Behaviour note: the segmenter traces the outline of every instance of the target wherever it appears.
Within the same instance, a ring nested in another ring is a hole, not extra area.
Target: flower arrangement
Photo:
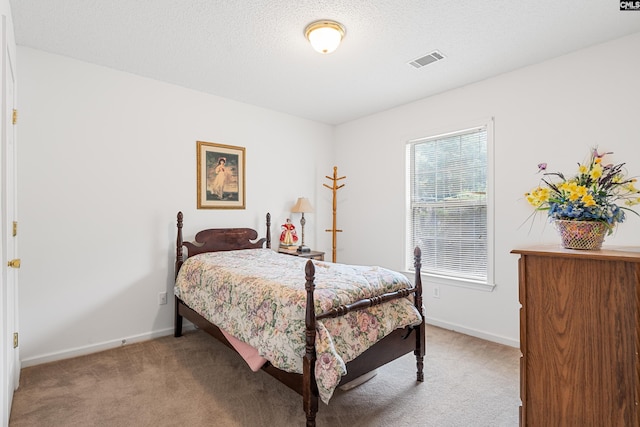
[[[603,158],[612,152],[599,153],[597,147],[592,149],[588,161],[584,163],[579,163],[576,175],[568,179],[561,172],[546,172],[546,163],[538,164],[539,172],[545,173],[538,187],[525,194],[526,200],[538,211],[548,211],[548,217],[553,220],[588,221],[598,221],[605,225],[610,235],[615,225],[625,220],[625,211],[639,215],[630,207],[640,204],[640,190],[636,189],[634,185],[637,180],[633,178],[625,178],[624,163],[616,164],[603,164]],[[560,178],[558,182],[551,181],[553,177]]]

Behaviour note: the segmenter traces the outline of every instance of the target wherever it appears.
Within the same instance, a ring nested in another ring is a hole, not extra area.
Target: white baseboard
[[[89,345],[52,353],[32,357],[21,360],[21,368],[42,364],[65,359],[86,355],[127,345],[174,334],[174,327],[164,329],[147,333],[126,337],[119,339]],[[189,322],[185,321],[183,324],[183,331],[193,330],[194,326]]]
[[[519,340],[515,340],[510,338],[489,333],[473,329],[456,324],[428,317],[424,318],[427,324],[471,336],[485,340],[517,348],[521,347],[520,346]]]

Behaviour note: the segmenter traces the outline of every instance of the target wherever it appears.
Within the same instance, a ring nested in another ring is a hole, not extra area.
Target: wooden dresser
[[[640,342],[640,247],[612,247],[597,251],[567,250],[557,245],[512,250],[519,255],[519,275],[521,364],[520,393],[521,397],[520,426],[640,426],[640,364],[639,360]]]

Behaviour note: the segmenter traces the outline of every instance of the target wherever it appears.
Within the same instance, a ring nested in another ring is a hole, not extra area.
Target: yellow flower
[[[603,169],[601,165],[600,164],[596,164],[591,170],[590,173],[590,177],[595,180],[596,180],[601,177],[603,173]]]
[[[575,201],[581,198],[580,194],[577,192],[575,191],[571,191],[569,195],[569,200],[574,201]]]
[[[583,165],[580,165],[579,168],[579,172],[580,174],[584,174],[586,173],[588,169],[587,166]]]
[[[576,182],[568,181],[564,181],[559,187],[560,190],[565,192],[572,193],[576,191],[578,186]]]
[[[586,187],[581,185],[577,185],[576,183],[572,183],[568,186],[569,188],[569,200],[572,201],[576,201],[582,198],[584,201],[584,196],[588,195],[587,194],[587,189]]]
[[[585,194],[581,199],[585,206],[587,206],[587,207],[596,205],[596,203],[591,194]]]
[[[538,187],[529,193],[526,193],[525,196],[528,202],[534,207],[538,207],[547,202],[549,197],[550,192],[551,191],[547,188]]]

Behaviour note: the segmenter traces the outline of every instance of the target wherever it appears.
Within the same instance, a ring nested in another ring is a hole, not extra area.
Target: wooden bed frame
[[[315,376],[316,351],[315,346],[316,320],[339,316],[413,294],[416,307],[423,317],[421,324],[396,330],[375,344],[355,359],[346,364],[347,374],[342,378],[340,385],[345,384],[367,373],[408,353],[413,352],[416,358],[418,382],[424,382],[423,361],[426,347],[424,314],[422,309],[421,252],[417,246],[414,252],[415,279],[413,288],[394,292],[344,305],[324,313],[316,314],[314,308],[314,283],[315,267],[310,259],[305,266],[305,287],[307,294],[305,325],[306,344],[302,374],[287,372],[276,368],[267,362],[262,369],[298,393],[302,395],[307,427],[315,426],[315,419],[318,408],[319,396]],[[254,229],[245,228],[208,229],[198,232],[195,237],[195,242],[184,242],[182,237],[183,213],[178,211],[175,272],[176,276],[186,258],[182,247],[188,248],[187,258],[200,253],[243,249],[262,248],[265,243],[267,248],[271,248],[270,214],[266,214],[267,236],[256,241],[258,234]],[[182,336],[182,321],[184,317],[235,351],[217,326],[208,321],[175,296],[175,324],[174,337]],[[409,339],[411,334],[415,335],[413,339]]]

